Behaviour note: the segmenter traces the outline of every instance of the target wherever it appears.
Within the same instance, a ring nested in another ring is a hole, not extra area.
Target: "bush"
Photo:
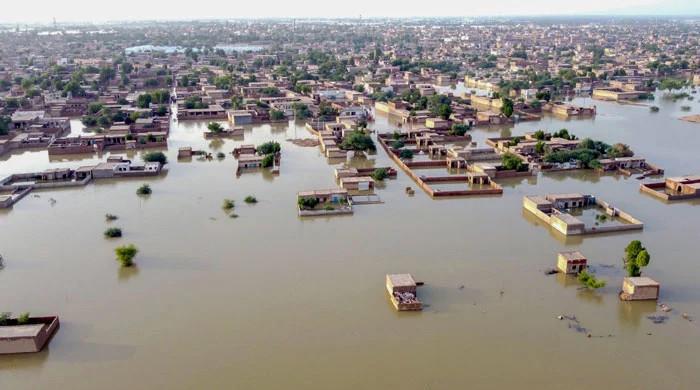
[[[278,142],[270,141],[272,142],[267,142],[262,144],[256,148],[256,152],[261,155],[275,154],[281,151],[281,147],[279,143]]]
[[[264,168],[272,167],[274,164],[274,155],[272,154],[266,154],[261,163]]]
[[[371,175],[372,178],[377,181],[382,181],[388,177],[388,170],[385,168],[376,168]]]
[[[139,251],[133,244],[129,244],[115,248],[115,252],[117,259],[123,267],[130,267],[134,265],[133,259]]]
[[[216,122],[210,122],[207,126],[208,130],[213,133],[216,134],[218,134],[224,131],[224,129],[222,125]]]
[[[147,162],[158,162],[162,165],[165,165],[167,162],[167,156],[162,152],[148,152],[143,156],[143,160]]]
[[[108,213],[106,214],[105,215],[105,220],[108,221],[113,221],[118,219],[118,216]]]
[[[257,197],[251,196],[253,195],[249,195],[245,197],[244,202],[248,204],[254,204],[258,202],[256,198]]]
[[[104,236],[107,238],[115,238],[122,237],[122,231],[120,228],[112,227],[104,231]]]
[[[465,124],[454,124],[449,132],[450,136],[451,135],[463,136],[469,129],[470,131],[470,126]]]
[[[271,110],[269,114],[271,120],[281,120],[285,119],[285,115],[283,111],[275,110]]]
[[[24,312],[20,314],[17,319],[17,324],[19,325],[23,325],[28,323],[30,318],[30,313],[28,312]]]
[[[403,160],[408,159],[412,159],[413,157],[413,151],[408,149],[401,149],[399,153],[399,158]]]
[[[589,289],[596,289],[604,287],[607,283],[603,280],[598,280],[596,277],[585,270],[582,270],[578,275],[577,279]]]
[[[397,150],[402,148],[406,145],[405,144],[403,141],[399,140],[396,140],[392,142],[391,146],[393,149],[397,149]]]
[[[228,199],[224,199],[222,207],[223,209],[228,211],[229,210],[233,209],[235,207],[235,203],[234,200]]]
[[[148,195],[152,194],[152,190],[148,184],[143,184],[137,189],[136,193],[139,195]]]
[[[527,166],[523,162],[517,155],[508,152],[508,153],[503,154],[502,159],[502,165],[505,170],[514,170],[520,172],[526,170]]]
[[[11,314],[10,312],[3,312],[1,313],[0,314],[0,326],[4,326],[8,324]]]
[[[299,198],[298,200],[298,204],[301,209],[312,209],[316,207],[318,205],[319,201],[315,198]]]

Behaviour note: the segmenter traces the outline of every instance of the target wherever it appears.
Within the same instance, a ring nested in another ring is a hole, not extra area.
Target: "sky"
[[[490,16],[556,15],[700,15],[700,0],[595,0],[573,1],[549,0],[498,0],[494,1],[456,0],[443,0],[437,7],[430,2],[414,0],[391,1],[357,0],[334,2],[319,0],[269,0],[257,1],[235,0],[208,0],[202,3],[178,0],[118,0],[114,2],[104,2],[92,0],[35,0],[28,2],[13,2],[0,6],[0,23],[50,23],[55,17],[58,22],[97,22],[127,20],[171,20],[306,17],[318,18],[333,17],[377,17],[450,16],[467,17]]]

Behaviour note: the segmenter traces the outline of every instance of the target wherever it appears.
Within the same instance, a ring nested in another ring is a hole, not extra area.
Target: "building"
[[[366,176],[355,176],[353,177],[344,177],[340,178],[340,184],[342,188],[353,191],[370,191],[374,190],[375,181],[372,177]]]
[[[59,319],[56,315],[50,317],[30,317],[26,324],[18,324],[16,320],[11,320],[9,325],[0,326],[0,354],[31,353],[40,352],[59,328]]]
[[[645,183],[641,184],[640,189],[644,192],[667,201],[673,201],[700,198],[700,175],[696,175],[694,176],[686,176],[666,178],[664,182],[659,182]]]
[[[386,274],[386,288],[389,294],[391,302],[398,311],[418,311],[422,310],[422,303],[417,297],[417,288],[418,284],[414,279],[411,274]]]
[[[660,284],[652,279],[647,277],[625,277],[623,281],[622,291],[620,293],[620,299],[629,301],[632,300],[657,300],[659,295],[660,288]]]
[[[598,199],[591,195],[574,194],[550,194],[543,196],[524,196],[523,201],[523,208],[531,213],[555,230],[564,235],[578,235],[609,232],[617,232],[630,230],[643,229],[643,223],[631,215],[602,200]],[[601,223],[598,218],[594,224],[587,225],[584,220],[571,214],[583,215],[584,209],[595,208],[595,215],[602,221],[609,221],[609,223]]]
[[[614,88],[594,88],[591,96],[595,99],[610,101],[624,101],[638,99],[640,95],[640,92],[632,91],[624,91],[620,89]]]
[[[586,257],[582,255],[580,251],[570,251],[566,252],[559,252],[557,258],[557,268],[562,272],[566,274],[577,274],[587,268],[587,261]]]

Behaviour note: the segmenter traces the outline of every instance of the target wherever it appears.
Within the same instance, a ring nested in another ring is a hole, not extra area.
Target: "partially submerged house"
[[[41,351],[48,343],[59,327],[59,319],[56,315],[49,317],[30,317],[27,322],[21,324],[15,319],[11,319],[7,325],[0,325],[0,354],[32,353]]]
[[[620,299],[628,301],[635,300],[654,300],[658,299],[660,288],[660,284],[654,280],[648,277],[641,277],[625,277],[623,281],[622,291],[620,293]]]
[[[411,274],[386,274],[386,289],[389,294],[391,302],[398,311],[418,311],[422,310],[422,303],[417,297],[417,286],[419,285],[414,279]]]
[[[684,176],[667,178],[662,182],[642,183],[640,189],[644,192],[667,201],[673,201],[700,198],[700,175],[696,175],[694,176]]]
[[[643,228],[643,223],[629,214],[594,196],[574,193],[570,194],[548,194],[544,196],[524,196],[523,201],[523,208],[533,214],[555,230],[565,235],[578,235],[609,232],[616,232]],[[588,208],[593,209],[596,220],[594,224],[586,224],[583,215]]]
[[[587,268],[587,259],[581,252],[577,251],[567,251],[565,252],[559,252],[557,258],[557,268],[562,272],[566,274],[577,274]]]

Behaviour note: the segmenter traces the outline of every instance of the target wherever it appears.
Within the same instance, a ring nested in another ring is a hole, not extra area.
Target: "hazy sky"
[[[89,0],[35,0],[26,2],[18,1],[8,2],[0,6],[0,22],[50,22],[54,17],[59,21],[94,21],[215,18],[220,19],[274,17],[356,17],[360,15],[364,17],[455,16],[540,15],[612,14],[681,15],[700,15],[700,0],[595,0],[573,1],[549,0],[497,0],[493,1],[451,0],[437,2],[410,0],[397,1],[357,0],[331,2],[318,0],[271,0],[253,1],[231,0],[184,1],[180,0],[119,0],[112,2]]]

